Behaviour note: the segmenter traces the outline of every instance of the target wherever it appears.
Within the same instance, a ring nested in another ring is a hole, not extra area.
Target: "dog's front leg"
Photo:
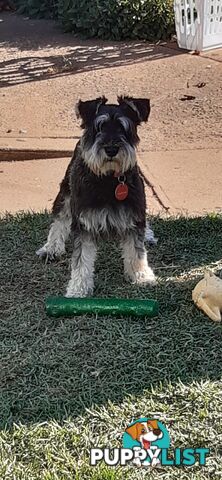
[[[96,253],[97,249],[96,244],[90,233],[82,231],[74,231],[73,251],[71,263],[71,278],[67,288],[66,297],[85,297],[90,295],[93,293],[94,283],[94,266],[96,257]]]
[[[135,231],[127,234],[125,238],[122,241],[123,254],[124,264],[124,271],[126,278],[130,279],[133,283],[137,283],[139,284],[144,283],[155,284],[155,276],[152,269],[148,266],[147,253],[144,244],[144,233],[139,231]]]

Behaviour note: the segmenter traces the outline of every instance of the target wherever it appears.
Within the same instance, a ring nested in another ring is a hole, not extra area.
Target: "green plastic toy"
[[[144,300],[136,299],[96,298],[77,298],[55,297],[49,297],[46,301],[46,311],[49,316],[58,317],[62,316],[67,317],[84,314],[112,315],[116,316],[119,315],[128,316],[145,317],[143,316],[153,317],[158,315],[158,302],[152,299]]]

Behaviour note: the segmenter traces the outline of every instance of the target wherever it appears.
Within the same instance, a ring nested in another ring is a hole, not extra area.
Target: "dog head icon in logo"
[[[159,456],[162,449],[168,449],[170,445],[170,439],[169,434],[166,428],[160,421],[156,419],[152,419],[145,417],[138,419],[129,425],[126,429],[123,436],[123,448],[133,449],[138,451],[143,449],[143,450],[147,451],[147,459],[143,462],[138,458],[135,463],[138,465],[156,465],[160,463]]]

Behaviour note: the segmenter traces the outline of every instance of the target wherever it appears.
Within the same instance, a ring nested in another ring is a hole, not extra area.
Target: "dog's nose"
[[[159,436],[161,434],[161,430],[159,429],[154,429],[153,432],[156,436]]]
[[[115,145],[105,146],[105,151],[107,155],[108,156],[112,158],[116,156],[119,150],[119,146]]]

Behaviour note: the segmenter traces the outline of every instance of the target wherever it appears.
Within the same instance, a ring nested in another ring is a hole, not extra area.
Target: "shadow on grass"
[[[97,264],[95,296],[155,298],[160,302],[160,313],[158,318],[150,319],[119,318],[103,317],[49,318],[45,316],[44,302],[47,295],[63,293],[69,276],[69,256],[54,264],[42,264],[35,256],[35,251],[45,240],[50,219],[47,214],[27,215],[2,219],[0,227],[3,233],[1,244],[2,256],[0,295],[1,341],[0,402],[2,427],[10,426],[14,422],[30,423],[52,419],[60,420],[80,415],[93,405],[104,405],[109,401],[120,404],[128,395],[134,394],[138,396],[161,382],[176,382],[180,379],[188,384],[194,380],[221,378],[222,352],[221,345],[222,333],[220,325],[216,325],[195,308],[191,300],[191,291],[207,265],[212,265],[218,273],[222,265],[222,217],[188,219],[182,218],[165,220],[158,218],[152,218],[155,233],[159,240],[158,245],[149,250],[150,263],[156,270],[159,280],[155,288],[130,286],[124,281],[120,256],[117,245],[105,245],[101,249]]]

